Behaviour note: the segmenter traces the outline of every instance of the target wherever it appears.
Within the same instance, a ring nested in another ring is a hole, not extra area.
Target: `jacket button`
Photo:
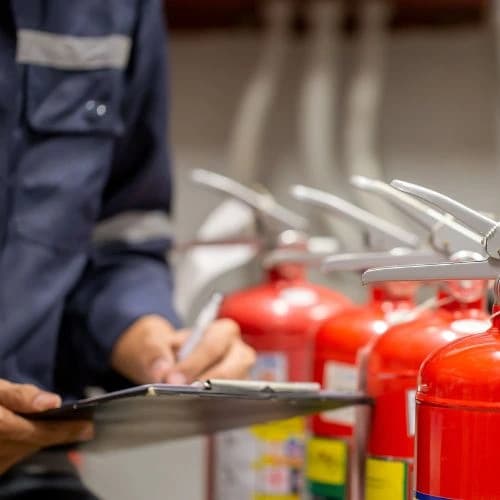
[[[92,121],[96,120],[105,116],[107,112],[107,107],[105,104],[98,102],[94,100],[88,100],[85,105],[85,114],[88,119]]]

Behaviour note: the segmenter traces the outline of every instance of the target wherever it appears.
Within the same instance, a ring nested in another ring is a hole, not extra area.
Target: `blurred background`
[[[166,0],[165,9],[169,33],[170,83],[171,87],[170,136],[176,175],[176,231],[179,242],[192,239],[207,213],[221,201],[217,195],[194,188],[185,175],[191,168],[200,167],[225,173],[245,183],[263,183],[285,206],[299,208],[286,192],[289,184],[300,182],[336,193],[396,222],[400,215],[376,200],[351,191],[346,180],[354,173],[387,179],[401,178],[441,190],[475,207],[492,212],[497,210],[499,175],[499,123],[500,3],[477,0],[401,0],[397,1],[309,0],[210,0]],[[84,468],[87,482],[107,499],[203,499],[205,470],[203,439],[101,457],[85,455]],[[322,219],[313,214],[318,234],[336,234],[345,248],[360,247],[360,236],[340,222]],[[221,279],[220,288],[229,288],[258,277],[255,273],[241,272]],[[350,290],[353,297],[357,276],[346,276],[334,285]],[[120,477],[120,481],[109,481],[110,477]]]

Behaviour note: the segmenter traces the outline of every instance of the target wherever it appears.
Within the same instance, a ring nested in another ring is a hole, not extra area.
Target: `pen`
[[[196,319],[191,333],[184,344],[179,349],[177,357],[180,362],[190,355],[202,339],[205,332],[208,327],[217,317],[223,298],[223,294],[216,292],[211,297],[199,313]]]

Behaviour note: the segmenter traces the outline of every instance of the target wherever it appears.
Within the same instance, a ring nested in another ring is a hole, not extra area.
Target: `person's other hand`
[[[93,436],[93,427],[91,422],[81,421],[45,421],[41,422],[28,420],[15,413],[32,413],[60,407],[61,403],[59,396],[45,392],[32,385],[26,385],[16,384],[0,379],[0,474],[4,473],[13,465],[44,447],[62,444],[66,444],[90,440]]]
[[[187,330],[176,331],[169,322],[158,316],[150,315],[139,319],[120,336],[113,350],[111,361],[114,369],[136,383],[159,383],[163,382],[182,385],[199,379],[218,378],[245,378],[255,361],[255,351],[242,341],[239,327],[234,321],[227,319],[216,320],[209,326],[198,346],[182,361],[176,362],[176,353],[191,333]]]

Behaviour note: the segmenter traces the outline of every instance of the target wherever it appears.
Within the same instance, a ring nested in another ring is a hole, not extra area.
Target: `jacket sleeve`
[[[100,221],[96,227],[89,262],[82,278],[68,301],[66,319],[70,319],[72,333],[68,338],[85,370],[98,373],[108,366],[113,345],[126,328],[143,315],[152,314],[161,315],[177,327],[179,322],[172,304],[172,277],[166,258],[171,242],[170,210],[171,202],[171,175],[167,150],[167,129],[166,125],[167,103],[166,50],[161,3],[156,0],[139,1],[141,11],[127,74],[123,114],[126,130],[115,143],[113,164],[103,197]]]

